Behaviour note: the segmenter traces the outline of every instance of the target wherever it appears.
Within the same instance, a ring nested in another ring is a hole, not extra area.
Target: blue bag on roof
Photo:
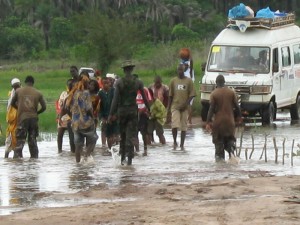
[[[240,3],[240,4],[236,6],[229,10],[228,17],[233,19],[246,17],[250,15],[250,13],[246,8],[246,6],[242,3]]]
[[[257,12],[256,14],[256,18],[269,18],[273,19],[275,15],[274,16],[274,12],[271,11],[269,7],[262,9]]]

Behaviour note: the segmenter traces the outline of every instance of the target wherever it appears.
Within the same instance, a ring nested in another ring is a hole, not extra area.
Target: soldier
[[[121,164],[123,165],[127,156],[127,165],[132,165],[132,159],[134,156],[134,142],[136,141],[136,137],[138,126],[138,111],[137,107],[136,100],[137,91],[140,90],[142,97],[147,108],[149,111],[149,105],[143,90],[144,86],[142,81],[135,78],[132,74],[133,70],[135,66],[130,60],[126,60],[122,66],[125,76],[117,80],[115,84],[115,91],[109,115],[108,121],[111,122],[116,119],[116,111],[118,118],[119,122],[119,126],[121,138],[120,144]]]

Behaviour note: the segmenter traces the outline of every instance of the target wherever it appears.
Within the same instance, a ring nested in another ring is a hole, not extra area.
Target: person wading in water
[[[115,120],[117,115],[119,122],[120,135],[121,139],[120,144],[121,164],[123,165],[127,156],[127,165],[131,165],[134,154],[134,143],[137,139],[136,138],[138,127],[138,111],[137,107],[136,100],[137,91],[140,90],[145,104],[148,110],[150,111],[148,102],[143,90],[144,86],[142,81],[135,78],[132,74],[133,70],[135,66],[130,60],[126,60],[122,66],[125,76],[117,80],[115,86],[115,91],[109,115],[108,121],[111,122]]]
[[[206,128],[208,131],[212,131],[212,140],[215,146],[215,158],[216,162],[225,160],[225,149],[229,154],[229,158],[234,154],[236,138],[235,137],[235,118],[238,124],[240,124],[242,120],[241,117],[241,113],[235,93],[233,90],[225,86],[225,79],[223,75],[219,75],[216,79],[216,83],[217,87],[211,94],[210,99],[210,107],[208,113]],[[214,120],[212,119],[214,115]]]

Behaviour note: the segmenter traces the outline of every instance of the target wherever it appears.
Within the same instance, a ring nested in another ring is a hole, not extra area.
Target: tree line
[[[136,46],[148,44],[154,45],[158,43],[170,44],[175,41],[183,41],[187,42],[208,39],[212,37],[225,26],[228,10],[241,2],[233,0],[96,0],[5,0],[0,2],[0,58],[5,60],[30,58],[37,59],[51,55],[57,57],[78,57],[86,61],[96,61],[102,70],[107,70],[112,62],[121,57],[129,57],[134,53]],[[292,0],[246,0],[242,3],[250,6],[254,11],[269,6],[273,10],[289,12],[300,7],[300,1]]]

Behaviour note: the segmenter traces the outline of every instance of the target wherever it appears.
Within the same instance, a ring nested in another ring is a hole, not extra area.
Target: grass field
[[[66,90],[66,81],[70,78],[69,69],[70,65],[80,65],[80,62],[72,62],[53,60],[48,60],[46,61],[39,61],[34,63],[30,62],[25,62],[12,64],[2,65],[0,69],[0,123],[3,131],[0,137],[0,144],[4,143],[6,124],[5,117],[6,119],[6,112],[8,93],[11,89],[10,82],[12,78],[17,77],[23,82],[24,82],[26,75],[32,75],[35,79],[35,87],[42,92],[47,103],[47,110],[39,116],[39,123],[40,131],[45,132],[56,132],[56,121],[55,102],[59,97],[62,91]],[[149,64],[147,67],[141,63],[136,65],[134,72],[138,74],[140,79],[143,81],[146,87],[152,83],[155,75],[159,75],[162,77],[164,84],[169,84],[170,79],[176,75],[176,68],[177,64],[171,65],[167,68],[157,69],[153,70],[149,69]],[[199,81],[203,75],[200,69],[201,62],[197,60],[194,60],[195,76],[195,87],[197,95],[193,105],[193,114],[196,116],[200,115]],[[111,71],[122,77],[123,73],[119,65],[113,66]],[[81,66],[96,67],[92,63],[91,65],[83,65]]]

